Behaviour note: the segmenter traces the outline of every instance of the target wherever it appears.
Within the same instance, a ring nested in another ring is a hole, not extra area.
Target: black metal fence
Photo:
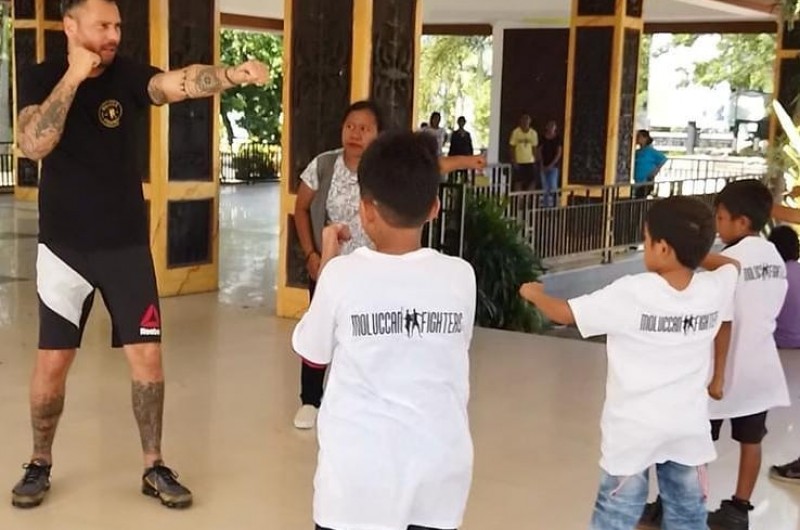
[[[0,143],[0,193],[6,193],[13,192],[15,183],[14,181],[13,156],[13,144],[9,142]]]
[[[252,183],[262,181],[271,181],[278,180],[280,176],[281,160],[281,146],[266,144],[245,144],[234,152],[220,152],[220,182],[228,184],[233,183]]]

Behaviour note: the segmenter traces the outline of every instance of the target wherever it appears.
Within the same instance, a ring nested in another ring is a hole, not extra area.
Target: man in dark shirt
[[[546,126],[542,141],[539,147],[539,154],[538,158],[541,162],[541,181],[543,192],[543,207],[548,208],[557,206],[557,196],[560,185],[560,172],[563,150],[563,143],[560,136],[556,122],[550,121]]]
[[[457,119],[458,129],[452,133],[450,147],[449,156],[474,156],[474,150],[471,134],[465,130],[466,118],[462,116]]]
[[[177,475],[162,461],[161,444],[164,386],[160,344],[161,324],[157,289],[150,247],[140,171],[147,163],[137,158],[137,146],[148,139],[139,137],[136,126],[152,106],[211,96],[236,85],[267,82],[267,67],[255,60],[233,68],[196,65],[167,73],[116,55],[121,36],[121,16],[114,0],[62,0],[61,4],[69,58],[44,62],[26,72],[19,91],[18,146],[27,158],[44,161],[39,199],[40,227],[37,266],[40,324],[39,345],[30,398],[34,441],[32,459],[25,466],[25,475],[12,491],[12,504],[26,509],[40,505],[49,489],[53,439],[64,405],[67,374],[78,349],[96,289],[100,291],[112,317],[112,346],[123,348],[131,369],[133,406],[141,437],[145,469],[142,479],[142,492],[173,508],[185,508],[192,504],[192,493],[177,481]]]

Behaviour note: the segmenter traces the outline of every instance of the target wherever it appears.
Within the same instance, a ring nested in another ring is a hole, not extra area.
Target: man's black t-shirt
[[[40,243],[60,245],[79,250],[97,250],[144,244],[148,244],[148,232],[142,186],[142,176],[149,162],[138,155],[141,143],[149,140],[141,135],[141,120],[145,119],[151,103],[147,88],[150,81],[160,70],[151,66],[136,63],[123,57],[118,57],[99,77],[86,79],[80,86],[68,115],[61,141],[44,160],[39,195]],[[44,103],[68,69],[66,58],[58,61],[48,61],[31,68],[23,77],[19,92],[19,109]]]
[[[541,142],[542,162],[544,166],[548,166],[552,164],[558,153],[558,149],[562,147],[562,141],[560,137],[556,136],[553,138],[548,138],[544,135]]]

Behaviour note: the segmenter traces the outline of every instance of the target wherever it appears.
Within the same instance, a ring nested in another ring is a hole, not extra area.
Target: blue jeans
[[[664,510],[662,530],[707,530],[706,491],[706,467],[690,467],[672,462],[657,465],[656,472]],[[604,472],[593,515],[590,530],[634,530],[643,513],[649,490],[649,469],[638,474],[627,477],[615,477]]]
[[[548,170],[543,170],[541,173],[541,180],[543,192],[543,207],[547,208],[551,208],[556,206],[557,193],[556,192],[559,186],[559,179],[560,173],[559,168],[555,167]]]

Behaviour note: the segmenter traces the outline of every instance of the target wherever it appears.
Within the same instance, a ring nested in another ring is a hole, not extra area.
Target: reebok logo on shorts
[[[159,313],[155,305],[151,304],[145,312],[140,325],[140,336],[161,336],[161,326]]]

